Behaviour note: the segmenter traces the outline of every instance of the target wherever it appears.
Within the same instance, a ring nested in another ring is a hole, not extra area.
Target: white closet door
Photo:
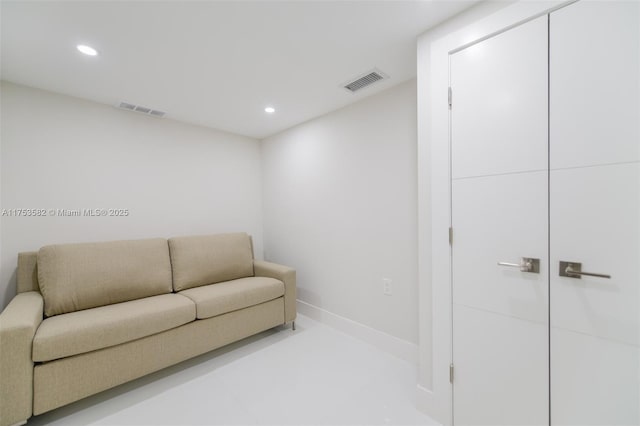
[[[453,412],[455,424],[485,424],[489,425],[546,424],[548,420],[548,179],[547,20],[545,16],[517,27],[451,55],[452,108],[451,112],[453,261],[453,363],[455,368]],[[517,267],[499,266],[498,262],[519,263],[521,256],[540,259],[540,273],[523,272]]]
[[[550,190],[550,240],[551,274],[550,283],[551,317],[550,354],[551,424],[640,424],[640,107],[640,2],[604,2],[580,2],[554,12],[550,15]],[[611,278],[584,276],[579,279],[560,276],[559,261],[580,262],[582,271],[611,275]]]

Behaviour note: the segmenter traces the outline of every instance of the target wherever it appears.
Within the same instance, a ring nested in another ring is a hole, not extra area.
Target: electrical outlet
[[[383,278],[382,280],[383,288],[383,294],[388,296],[392,295],[392,280],[387,278]]]

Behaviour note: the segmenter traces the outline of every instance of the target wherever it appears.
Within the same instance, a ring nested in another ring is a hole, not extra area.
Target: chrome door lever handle
[[[519,268],[521,272],[539,273],[540,269],[539,266],[540,260],[536,258],[521,257],[521,263],[499,262],[496,263],[500,266],[516,267]]]
[[[560,261],[559,274],[560,276],[580,279],[582,275],[610,279],[612,275],[605,274],[585,272],[581,271],[582,265],[580,262],[574,262]]]
[[[521,267],[521,264],[512,263],[504,262],[498,262],[497,264],[502,266],[517,267]]]

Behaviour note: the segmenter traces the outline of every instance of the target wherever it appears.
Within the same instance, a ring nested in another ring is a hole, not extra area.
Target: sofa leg
[[[292,330],[295,331],[296,329],[295,321],[293,321],[292,324]]]

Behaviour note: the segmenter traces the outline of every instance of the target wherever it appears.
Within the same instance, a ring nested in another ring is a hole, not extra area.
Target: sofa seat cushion
[[[38,329],[33,341],[33,361],[37,362],[48,361],[88,352],[128,342],[174,328],[195,320],[195,304],[189,298],[176,294],[166,294],[59,315],[45,319]]]
[[[179,293],[191,299],[196,305],[196,314],[198,319],[205,319],[252,306],[275,299],[284,295],[284,285],[282,281],[273,278],[261,277],[249,277],[185,290]]]

